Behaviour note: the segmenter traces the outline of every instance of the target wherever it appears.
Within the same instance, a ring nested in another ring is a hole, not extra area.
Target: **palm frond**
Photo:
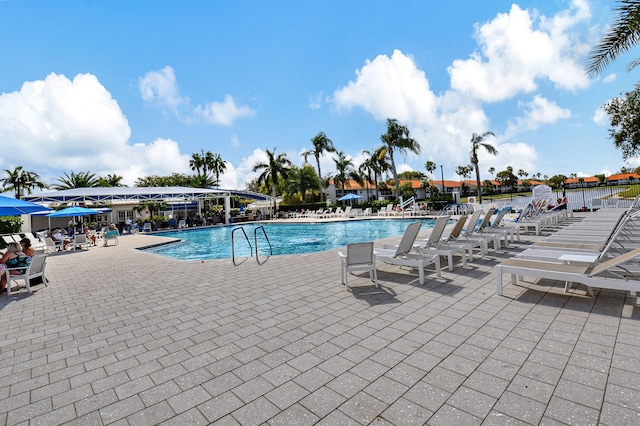
[[[597,75],[601,73],[607,65],[619,55],[626,52],[636,45],[640,40],[640,0],[621,0],[619,5],[616,9],[616,15],[610,29],[604,36],[600,43],[593,48],[587,66],[587,75]]]

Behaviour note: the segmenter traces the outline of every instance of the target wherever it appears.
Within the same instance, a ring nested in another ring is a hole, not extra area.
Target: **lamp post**
[[[443,197],[445,194],[445,187],[444,180],[443,167],[442,165],[440,166],[441,170],[442,187]]]

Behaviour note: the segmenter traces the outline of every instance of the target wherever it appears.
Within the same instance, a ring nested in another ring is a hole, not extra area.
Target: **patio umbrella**
[[[29,214],[33,212],[43,211],[44,207],[43,206],[33,203],[13,198],[8,197],[0,196],[0,216],[17,216],[23,214]]]
[[[346,201],[362,199],[363,197],[363,196],[351,193],[349,193],[338,199],[338,201]]]
[[[100,210],[81,207],[77,207],[68,207],[64,209],[48,214],[47,217],[53,218],[58,217],[71,217],[91,215],[96,214],[100,214],[101,212]],[[40,211],[42,208],[40,206]]]
[[[72,207],[68,207],[64,209],[45,215],[49,218],[72,217],[77,217],[98,214],[102,213],[100,210],[74,206]],[[51,228],[50,224],[48,228]]]

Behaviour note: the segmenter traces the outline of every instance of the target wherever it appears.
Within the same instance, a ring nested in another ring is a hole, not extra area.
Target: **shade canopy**
[[[351,193],[349,193],[338,199],[338,201],[345,201],[361,199],[363,198],[363,196]]]
[[[35,212],[41,211],[45,208],[40,205],[22,200],[17,199],[8,197],[0,196],[0,216],[16,216],[24,214],[29,214]]]
[[[91,215],[95,214],[99,214],[102,212],[97,209],[92,209],[81,207],[77,207],[68,207],[64,209],[51,213],[45,216],[52,218],[59,217],[71,217]]]

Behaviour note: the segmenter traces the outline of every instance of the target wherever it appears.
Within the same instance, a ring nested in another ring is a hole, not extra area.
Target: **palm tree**
[[[320,188],[320,200],[322,203],[323,197],[323,187],[320,163],[320,159],[321,155],[325,152],[337,152],[333,145],[333,143],[323,132],[319,132],[311,141],[313,145],[313,149],[306,151],[302,153],[302,154],[306,163],[308,155],[313,155],[316,161],[318,176],[318,180]]]
[[[592,49],[587,69],[587,72],[592,75],[596,75],[601,73],[605,67],[619,55],[628,51],[640,41],[640,0],[621,0],[616,10],[616,14],[608,32],[604,36],[600,43]],[[629,64],[628,68],[629,70],[640,64],[640,60],[636,59]]]
[[[96,187],[99,181],[95,174],[88,172],[79,172],[76,174],[72,170],[70,176],[65,172],[63,177],[58,178],[57,180],[59,183],[53,186],[54,189],[59,190],[64,190],[68,189],[79,188]]]
[[[408,128],[400,124],[397,119],[387,119],[387,132],[380,137],[383,143],[391,163],[391,168],[395,183],[395,194],[396,198],[400,198],[400,185],[395,162],[394,153],[396,150],[406,155],[409,151],[419,155],[420,151],[420,145],[416,140],[410,137],[410,133]]]
[[[521,179],[528,177],[528,173],[523,169],[519,169],[517,174],[521,177]]]
[[[200,174],[202,167],[203,169],[204,163],[204,157],[197,153],[193,153],[191,158],[189,162],[189,165],[192,170],[197,172],[197,174]]]
[[[25,189],[28,194],[32,194],[32,189],[35,188],[43,189],[48,188],[48,185],[40,181],[40,177],[37,173],[23,170],[23,166],[19,166],[12,170],[5,168],[6,177],[0,179],[2,183],[2,191],[15,191],[15,199],[20,199]]]
[[[478,148],[483,147],[489,154],[496,155],[498,152],[495,147],[489,144],[484,142],[485,138],[489,136],[496,136],[492,131],[487,131],[480,135],[473,133],[471,140],[471,148],[470,157],[472,165],[475,169],[476,174],[477,194],[478,199],[480,204],[482,203],[482,196],[480,176],[480,171],[478,163]]]
[[[346,185],[349,180],[354,180],[359,183],[363,182],[361,176],[357,173],[353,167],[354,164],[350,158],[347,158],[343,151],[337,151],[338,158],[333,160],[336,166],[337,172],[333,179],[336,185],[340,184],[344,196],[345,183]]]
[[[433,173],[436,170],[437,166],[435,162],[431,161],[427,161],[425,164],[425,168],[431,175],[432,180],[434,178]]]
[[[99,176],[98,181],[96,186],[103,187],[119,187],[126,186],[121,183],[123,176],[119,176],[115,174],[109,174],[105,177],[100,177]]]
[[[286,157],[286,153],[281,153],[276,156],[275,152],[277,148],[274,148],[273,152],[266,148],[266,153],[268,158],[268,162],[260,162],[255,164],[253,168],[254,172],[262,170],[262,172],[258,178],[258,182],[267,184],[270,180],[272,187],[272,194],[274,205],[274,215],[277,208],[276,194],[278,179],[279,176],[286,179],[293,163]]]
[[[377,187],[377,173],[376,175],[377,161],[371,154],[368,150],[361,151],[368,156],[359,167],[359,171],[363,178],[363,182],[366,182],[367,186],[366,190],[367,192],[367,201],[371,200],[370,199],[370,185],[375,182]]]
[[[211,156],[211,161],[208,162],[209,170],[214,173],[217,184],[219,186],[219,176],[225,172],[227,168],[227,162],[222,159],[221,155],[216,153]],[[208,151],[207,154],[211,154]]]
[[[495,167],[494,168],[493,166],[489,168],[488,171],[492,176],[492,180],[494,179]]]
[[[215,180],[211,174],[207,173],[208,174],[203,173],[193,176],[191,179],[190,187],[199,188],[208,188],[212,187],[217,186],[217,180]]]
[[[308,191],[318,189],[318,181],[315,169],[308,164],[306,164],[299,168],[293,167],[290,172],[286,184],[286,190],[290,195],[300,194],[302,203],[306,201]]]

